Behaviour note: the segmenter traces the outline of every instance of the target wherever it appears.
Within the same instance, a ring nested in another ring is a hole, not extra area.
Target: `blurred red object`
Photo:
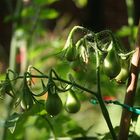
[[[116,97],[114,96],[110,96],[106,95],[108,96],[103,96],[103,100],[106,101],[112,100],[116,100]]]

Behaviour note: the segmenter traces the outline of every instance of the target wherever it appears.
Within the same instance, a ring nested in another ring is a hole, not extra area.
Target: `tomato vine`
[[[83,67],[89,63],[89,58],[91,54],[95,55],[96,61],[96,79],[97,83],[96,92],[89,89],[76,83],[72,75],[69,75],[69,79],[67,80],[60,78],[55,70],[53,69],[50,70],[49,75],[46,75],[36,68],[32,66],[29,66],[27,71],[23,75],[19,75],[11,69],[7,70],[6,76],[5,80],[0,83],[1,94],[4,98],[4,94],[8,94],[13,100],[11,100],[12,104],[11,108],[15,106],[21,105],[23,111],[29,110],[35,104],[39,103],[36,97],[40,97],[48,93],[45,103],[45,108],[48,114],[52,116],[58,115],[61,111],[63,107],[63,104],[60,97],[59,98],[59,93],[71,92],[66,101],[65,106],[66,111],[70,113],[75,113],[79,111],[80,107],[80,102],[74,93],[74,89],[77,88],[81,90],[94,96],[98,101],[101,108],[102,113],[105,119],[111,134],[113,140],[117,140],[117,138],[112,125],[109,114],[102,97],[100,78],[101,69],[102,67],[104,72],[109,79],[114,79],[120,84],[125,83],[129,75],[129,68],[131,57],[134,51],[127,52],[120,46],[116,38],[113,33],[109,30],[105,30],[97,33],[95,33],[83,27],[79,26],[75,26],[70,32],[64,48],[61,53],[65,60],[69,63],[76,63],[71,67],[76,71],[80,71]],[[42,92],[37,94],[32,91],[32,78],[36,78],[41,79],[42,87]],[[76,32],[82,32],[83,36],[75,42],[74,40]],[[21,80],[19,89],[15,89],[14,84],[19,81],[17,80]],[[39,73],[38,75],[32,75],[32,69]],[[47,84],[42,80],[43,79],[47,79]],[[17,95],[17,93],[20,89],[20,95]],[[125,65],[128,67],[124,70]]]

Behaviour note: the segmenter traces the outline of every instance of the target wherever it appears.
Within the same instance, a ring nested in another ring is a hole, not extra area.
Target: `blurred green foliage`
[[[94,55],[92,56],[89,64],[85,67],[84,71],[76,72],[72,70],[71,66],[63,57],[61,51],[65,43],[69,29],[64,30],[60,33],[52,33],[45,29],[45,27],[43,24],[43,20],[58,18],[59,14],[55,9],[47,8],[45,6],[57,1],[58,0],[33,0],[28,6],[23,6],[19,14],[22,21],[16,28],[15,31],[18,29],[22,29],[25,33],[25,40],[27,44],[27,49],[25,53],[27,54],[27,58],[26,70],[28,65],[32,65],[37,68],[41,71],[47,73],[51,68],[55,68],[60,76],[66,79],[68,78],[68,73],[71,73],[77,82],[82,85],[96,92],[95,59]],[[99,126],[104,122],[100,116],[99,107],[97,106],[93,106],[88,102],[91,96],[80,93],[78,95],[81,100],[82,104],[82,108],[78,114],[72,115],[67,114],[63,109],[62,113],[58,117],[52,117],[46,116],[46,112],[40,104],[36,104],[32,109],[24,113],[19,114],[14,112],[13,110],[12,114],[7,121],[7,127],[9,127],[8,135],[7,136],[7,140],[45,140],[53,137],[54,133],[58,137],[80,137],[91,136],[96,136],[97,139],[103,138],[109,140],[110,135],[103,130],[101,130],[97,135],[96,129],[99,130]],[[105,76],[103,72],[101,74],[101,80],[102,90],[103,96],[112,96],[119,100],[123,101],[124,93],[126,85],[117,85],[113,80],[109,81],[108,77]],[[128,26],[124,26],[115,33],[120,37],[125,37],[131,35],[130,29]],[[119,125],[119,122],[115,123],[114,121],[118,121],[119,115],[117,116],[115,115],[120,113],[120,110],[115,108],[114,106],[107,106],[111,113],[116,109],[115,113],[111,115],[112,120],[115,125]],[[87,0],[74,0],[74,1],[78,7],[82,7],[87,4]],[[133,38],[137,37],[136,36],[137,27],[134,27],[133,30],[134,31]],[[8,20],[15,19],[14,17],[10,16],[5,18],[5,23],[7,19]],[[63,101],[63,103],[65,99],[65,95],[60,95]],[[2,101],[0,104],[1,108],[5,105]],[[0,109],[0,113],[5,112],[4,109]],[[139,93],[140,90],[139,83],[137,92]],[[3,79],[3,75],[0,75],[0,80]],[[6,127],[2,125],[4,121],[1,122],[1,127]],[[138,106],[140,101],[136,100]],[[16,57],[11,61],[16,61]],[[21,72],[19,68],[18,70],[19,74]],[[22,60],[19,65],[22,65]],[[117,126],[115,131],[118,131]],[[101,133],[105,133],[104,135],[99,134]],[[16,65],[16,71],[18,66]],[[3,117],[0,117],[1,121]],[[17,50],[15,54],[17,55]],[[21,41],[20,39],[17,41]],[[117,119],[114,118],[117,117]]]

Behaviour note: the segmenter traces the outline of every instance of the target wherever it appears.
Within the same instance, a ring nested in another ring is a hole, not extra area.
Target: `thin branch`
[[[84,87],[80,85],[75,82],[68,81],[63,79],[59,77],[55,78],[57,77],[52,77],[53,80],[59,81],[63,83],[70,84],[68,85],[73,85],[73,86],[78,88],[91,94],[95,96],[96,98],[98,96],[97,93]],[[49,76],[44,74],[42,75],[31,75],[31,73],[29,77],[27,74],[26,78],[32,77],[33,78],[49,78]],[[11,80],[14,81],[15,81],[15,80],[24,78],[24,76],[19,76]]]
[[[136,50],[132,57],[131,63],[131,67],[130,76],[128,82],[127,89],[126,91],[124,104],[126,104],[130,106],[133,106],[134,105],[134,101],[135,95],[137,84],[139,71],[140,59],[140,19],[139,21],[138,30],[136,42],[135,46],[135,50]],[[123,109],[122,114],[120,125],[120,130],[118,138],[118,140],[127,140],[128,138],[130,123],[132,115],[132,113],[125,109]]]

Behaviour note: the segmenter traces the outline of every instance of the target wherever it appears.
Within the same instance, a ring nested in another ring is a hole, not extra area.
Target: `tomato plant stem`
[[[73,85],[73,86],[78,88],[91,94],[95,96],[96,97],[97,97],[97,93],[80,85],[75,82],[68,81],[63,79],[59,77],[55,78],[57,77],[52,77],[53,80],[59,81],[65,83],[69,85]],[[33,78],[41,78],[39,79],[44,78],[49,78],[49,76],[47,75],[32,75],[28,76],[27,74],[26,78],[32,77]],[[13,81],[19,79],[23,78],[25,76],[19,76],[14,79],[13,80]]]
[[[95,50],[96,54],[96,70],[97,84],[97,89],[98,97],[97,98],[99,102],[103,116],[107,124],[113,139],[113,140],[117,140],[117,138],[112,125],[109,114],[102,98],[101,92],[100,81],[100,59],[98,50]]]

